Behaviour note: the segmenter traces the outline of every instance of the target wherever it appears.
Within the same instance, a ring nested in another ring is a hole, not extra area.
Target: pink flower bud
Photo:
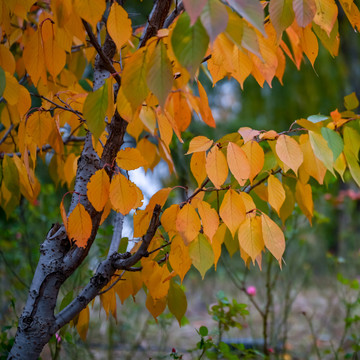
[[[58,343],[60,343],[62,339],[61,340],[61,336],[57,333],[55,333],[55,337]]]
[[[256,291],[257,291],[255,286],[248,286],[246,290],[247,294],[251,296],[255,296],[256,295]]]

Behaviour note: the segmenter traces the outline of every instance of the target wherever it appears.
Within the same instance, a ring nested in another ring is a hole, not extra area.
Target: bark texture
[[[92,218],[92,231],[86,247],[82,248],[70,244],[63,224],[53,224],[40,248],[40,257],[29,292],[27,301],[20,318],[14,344],[8,359],[37,359],[43,348],[57,331],[71,320],[94,299],[109,282],[116,270],[141,270],[132,268],[141,258],[148,255],[147,249],[159,225],[160,207],[156,206],[147,232],[142,239],[142,243],[137,252],[133,254],[128,253],[120,254],[116,251],[112,252],[98,267],[95,274],[81,292],[67,307],[56,315],[54,311],[61,286],[81,264],[87,255],[95,239],[100,223],[102,212],[97,212],[88,200],[86,195],[88,182],[91,176],[106,164],[112,164],[123,142],[127,124],[116,111],[108,126],[109,135],[104,147],[101,159],[94,150],[90,132],[86,137],[83,150],[78,162],[74,193],[71,203],[69,214],[80,200]],[[112,64],[112,59],[116,51],[116,47],[110,36],[107,35],[103,47],[98,44],[89,24],[83,21],[84,26],[91,42],[98,54],[95,61],[94,74],[94,90],[102,86],[106,78],[113,75],[117,83],[117,89],[121,84],[121,78],[116,72]],[[158,0],[154,5],[149,22],[145,28],[141,46],[163,26],[170,8],[171,0]],[[110,178],[112,175],[111,170],[106,167]]]

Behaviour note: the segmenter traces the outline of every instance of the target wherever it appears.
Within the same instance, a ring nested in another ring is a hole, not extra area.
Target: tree
[[[194,113],[211,128],[216,125],[210,109],[206,90],[199,80],[199,72],[208,71],[214,84],[226,77],[234,77],[241,85],[250,74],[262,86],[266,83],[270,86],[275,76],[281,83],[287,58],[299,68],[306,55],[313,66],[318,53],[318,40],[335,57],[339,49],[338,8],[334,0],[273,0],[263,3],[252,0],[211,0],[174,2],[170,0],[156,1],[144,26],[133,26],[131,17],[122,1],[86,0],[39,2],[17,1],[1,3],[2,41],[0,47],[0,66],[1,124],[0,157],[2,161],[1,206],[8,215],[15,209],[22,197],[34,203],[41,189],[35,169],[39,158],[48,161],[49,172],[55,183],[68,185],[72,200],[67,210],[63,200],[59,207],[64,224],[53,224],[40,247],[40,257],[9,359],[36,359],[47,342],[62,327],[73,319],[81,336],[85,338],[89,317],[88,304],[99,294],[105,311],[116,311],[115,293],[123,300],[130,295],[135,296],[143,285],[147,288],[147,307],[155,319],[167,306],[180,322],[186,310],[186,297],[177,281],[182,281],[192,264],[204,276],[207,270],[218,261],[224,239],[238,245],[244,263],[261,265],[262,252],[268,250],[281,265],[285,246],[284,234],[276,221],[284,222],[291,216],[296,202],[311,224],[313,213],[312,188],[315,179],[320,185],[326,183],[327,176],[351,176],[360,186],[360,170],[358,156],[360,145],[360,117],[353,112],[360,105],[354,93],[345,98],[346,111],[334,110],[329,116],[317,115],[297,120],[284,132],[260,131],[244,127],[215,141],[202,135],[192,137],[187,155],[191,155],[191,171],[198,187],[181,203],[165,207],[171,188],[163,188],[152,197],[145,209],[141,209],[143,198],[141,191],[128,177],[128,171],[138,168],[153,169],[161,158],[167,163],[170,173],[174,171],[170,145],[174,135],[180,143]],[[86,286],[58,313],[54,312],[61,286],[76,270],[87,256],[101,225],[113,209],[117,220],[107,258],[102,260]],[[134,236],[140,240],[130,252],[119,252],[123,219],[134,211]],[[360,12],[352,0],[339,1],[353,28],[360,30]],[[124,135],[131,136],[136,146],[124,147]],[[269,210],[259,210],[257,201],[266,201]]]

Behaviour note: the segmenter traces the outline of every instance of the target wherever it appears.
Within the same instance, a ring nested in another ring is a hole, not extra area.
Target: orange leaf
[[[204,233],[209,237],[210,241],[211,242],[219,226],[219,218],[217,213],[215,209],[211,208],[211,206],[207,203],[203,201],[202,201],[197,204],[199,214],[200,214],[201,219]]]
[[[269,203],[279,215],[280,209],[285,200],[285,191],[280,180],[276,177],[274,175],[270,175],[268,179],[268,201]]]
[[[262,224],[262,232],[264,243],[266,247],[278,261],[281,268],[281,262],[282,256],[285,250],[285,241],[284,234],[276,223],[265,214],[263,212],[261,216]]]
[[[135,148],[131,148],[129,147],[119,151],[117,154],[116,161],[118,165],[121,169],[128,170],[133,170],[138,168],[142,166],[148,166],[147,162],[143,157],[139,150]]]
[[[206,151],[212,146],[213,142],[213,140],[211,140],[204,136],[195,136],[190,142],[188,151],[186,154],[186,155],[191,154],[197,152],[201,152]]]
[[[119,51],[121,48],[131,37],[132,32],[131,21],[128,16],[128,14],[123,7],[116,2],[111,5],[110,11],[107,22],[107,28],[109,33],[111,37],[114,41]]]
[[[233,237],[234,237],[236,231],[239,227],[242,222],[244,221],[246,213],[245,207],[243,201],[241,197],[235,190],[229,189],[226,193],[221,204],[219,212],[222,219],[225,223],[229,229]]]
[[[311,225],[312,223],[313,210],[312,189],[310,184],[302,184],[301,181],[297,181],[296,186],[296,190],[295,194],[296,200],[301,210],[308,219],[310,223]]]
[[[287,135],[280,135],[276,143],[276,152],[281,161],[290,168],[297,174],[297,171],[303,161],[303,154],[299,145],[296,140]]]
[[[178,235],[172,239],[171,248],[169,256],[169,260],[170,264],[173,269],[179,276],[182,283],[184,277],[191,267],[192,262],[189,255],[189,248],[185,245],[183,239]]]
[[[244,152],[239,146],[234,143],[229,142],[227,149],[227,159],[230,170],[238,182],[240,186],[243,186],[250,175],[250,166],[249,161]]]
[[[264,241],[262,235],[261,218],[256,216],[247,216],[244,222],[240,226],[238,232],[238,237],[240,246],[251,258],[254,263],[257,256],[260,254],[264,247]]]
[[[175,204],[173,204],[168,208],[164,211],[161,217],[161,224],[167,233],[173,232],[175,233],[177,232],[176,225],[176,220],[178,213],[180,210],[179,205]]]
[[[102,211],[104,207],[108,200],[109,196],[110,182],[109,177],[104,169],[102,169],[95,172],[91,177],[87,185],[87,195],[89,200],[93,206],[97,211]]]
[[[194,208],[191,204],[185,204],[178,214],[176,220],[176,227],[178,231],[181,235],[183,239],[185,244],[187,245],[194,240],[199,233],[201,227],[201,223],[198,215]]]
[[[76,328],[79,334],[80,338],[84,341],[86,340],[89,324],[89,310],[88,306],[85,308],[79,313],[76,324]]]
[[[245,143],[249,142],[249,141],[254,139],[254,137],[258,136],[261,132],[257,130],[252,129],[249,127],[243,127],[238,130],[238,131],[243,138],[244,142]]]
[[[88,22],[95,28],[98,21],[100,21],[103,14],[106,8],[106,3],[102,0],[74,0],[74,7],[78,15]]]
[[[141,272],[142,278],[144,283],[148,289],[151,296],[154,300],[160,299],[166,296],[168,292],[170,283],[167,279],[170,273],[166,265],[161,266],[155,261],[143,258],[142,263],[143,268]]]
[[[211,180],[216,188],[220,188],[220,187],[225,181],[228,175],[228,167],[226,159],[224,155],[217,145],[214,145],[206,157],[206,171],[210,180]]]
[[[207,175],[205,166],[206,160],[205,150],[201,152],[197,152],[192,155],[190,163],[190,168],[193,175],[197,182],[199,187],[201,186]]]
[[[202,120],[208,125],[211,127],[216,127],[216,124],[211,111],[210,106],[209,108],[208,98],[205,90],[199,81],[197,82],[198,86],[199,92],[200,97],[199,108]]]
[[[136,189],[136,185],[130,181],[124,176],[121,174],[117,174],[111,179],[110,190],[110,200],[115,211],[122,213],[124,215],[128,214],[135,206],[136,202],[137,202],[138,196]]]
[[[157,317],[162,314],[166,307],[167,299],[165,295],[163,298],[157,299],[153,299],[150,293],[148,293],[146,300],[146,307],[151,314],[157,322]]]
[[[63,200],[62,200],[60,204],[60,212],[62,219],[66,232],[67,232],[67,228],[68,222],[67,215],[64,207]]]
[[[68,236],[70,240],[75,240],[77,246],[85,248],[88,240],[91,234],[92,228],[92,221],[90,216],[84,206],[79,202],[75,207],[71,213],[68,218],[68,224],[67,226]]]
[[[37,111],[32,113],[27,120],[26,127],[26,131],[32,138],[36,144],[39,148],[48,143],[51,132],[53,128],[50,123],[54,121],[49,112],[43,112]]]
[[[250,164],[250,174],[249,179],[251,183],[256,176],[262,169],[264,165],[264,152],[260,145],[255,141],[249,141],[240,148],[245,152]]]

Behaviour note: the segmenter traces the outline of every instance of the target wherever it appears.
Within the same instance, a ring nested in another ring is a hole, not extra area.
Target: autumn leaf
[[[260,145],[255,141],[249,141],[240,148],[244,151],[244,152],[249,162],[250,166],[250,170],[249,179],[252,184],[253,179],[259,174],[262,169],[264,165],[264,152]]]
[[[254,263],[257,256],[260,254],[264,247],[264,242],[262,232],[261,218],[256,216],[247,216],[244,222],[240,226],[238,232],[238,237],[240,246],[251,258]]]
[[[299,26],[304,27],[311,23],[316,13],[316,7],[315,0],[294,0],[293,3],[293,7],[295,14],[296,19]]]
[[[236,231],[240,225],[245,219],[246,212],[244,204],[242,198],[234,189],[230,189],[225,193],[219,212],[222,219],[229,229],[233,237],[234,237]]]
[[[199,271],[203,279],[206,273],[214,263],[214,255],[213,250],[208,240],[203,234],[199,234],[195,240],[189,245],[189,255],[195,268]]]
[[[120,6],[117,2],[113,2],[111,6],[109,15],[107,21],[107,28],[109,33],[111,37],[114,41],[116,45],[119,51],[123,45],[131,38],[132,30],[131,21],[128,16],[128,14],[121,5]]]
[[[280,180],[276,177],[274,175],[270,175],[268,179],[268,201],[269,203],[279,215],[280,213],[281,206],[282,206],[284,202],[286,197],[285,195],[285,191]]]
[[[177,21],[171,37],[171,44],[175,55],[181,65],[188,70],[191,77],[194,77],[196,71],[203,59],[205,55],[209,41],[209,38],[199,18],[192,27],[190,23],[190,18],[187,13],[183,13],[178,19]]]
[[[166,297],[165,297],[158,299],[153,299],[153,298],[149,292],[146,299],[146,307],[151,314],[157,322],[157,317],[162,314],[166,307],[167,300]]]
[[[85,248],[92,231],[92,221],[90,216],[84,206],[79,202],[75,207],[71,213],[68,218],[67,230],[69,239],[75,241],[76,246],[80,247]]]
[[[228,175],[228,167],[226,159],[224,155],[217,145],[214,145],[211,149],[206,158],[206,171],[210,180],[211,180],[216,188],[220,188],[225,181]]]
[[[229,142],[227,149],[227,160],[230,170],[238,182],[240,186],[243,186],[248,178],[250,177],[250,170],[251,172],[249,161],[244,151],[237,145],[235,143]]]
[[[207,175],[206,170],[205,164],[206,162],[206,156],[204,151],[202,152],[197,152],[192,155],[190,163],[190,168],[193,175],[196,180],[199,187],[201,186]]]
[[[195,152],[201,152],[206,151],[212,146],[213,142],[213,141],[204,136],[196,136],[190,141],[189,146],[188,153],[187,151],[186,155],[191,154]]]
[[[112,177],[109,192],[110,200],[115,211],[122,213],[124,215],[128,214],[135,206],[136,202],[137,202],[138,196],[136,189],[136,185],[134,184],[121,174],[117,174]]]
[[[215,209],[211,208],[211,206],[207,203],[203,201],[200,201],[197,206],[199,214],[201,218],[204,233],[209,237],[210,241],[212,243],[212,239],[216,232],[219,226],[219,218]]]
[[[98,139],[104,131],[105,127],[105,117],[106,111],[108,107],[108,88],[107,84],[105,84],[97,90],[88,94],[83,106],[83,115],[92,134]]]
[[[119,167],[124,170],[133,170],[138,168],[142,166],[146,166],[148,164],[147,163],[138,149],[127,147],[129,148],[121,149],[117,154],[116,161]]]
[[[89,200],[94,207],[98,211],[102,211],[109,198],[110,181],[108,175],[104,169],[102,169],[95,172],[91,177],[87,185],[87,195]]]
[[[142,275],[142,279],[148,290],[151,296],[155,301],[164,297],[168,294],[169,286],[170,286],[169,281],[170,280],[166,280],[169,275],[169,271],[166,266],[161,266],[155,261],[147,259],[143,259],[142,264],[143,268],[141,273]]]
[[[192,261],[189,255],[189,247],[185,245],[183,240],[181,236],[175,235],[172,239],[171,247],[169,256],[169,260],[170,264],[173,269],[179,276],[182,282],[186,274],[189,270],[191,266]]]
[[[207,0],[183,0],[184,6],[191,19],[191,26],[195,23],[197,19],[200,15],[204,7],[207,2]]]
[[[85,307],[79,314],[77,318],[76,324],[76,328],[79,334],[80,338],[84,341],[86,341],[89,325],[89,319],[90,317],[89,312],[89,308],[87,307]]]
[[[171,282],[170,280],[170,286],[167,299],[167,302],[169,310],[175,317],[178,321],[180,327],[181,325],[181,321],[186,312],[187,308],[187,301],[186,296],[180,285],[179,285],[172,280]]]
[[[272,254],[277,260],[281,267],[281,262],[283,254],[285,250],[285,239],[283,233],[277,224],[266,215],[267,214],[262,213],[261,216],[262,232],[264,243],[266,247]]]
[[[300,145],[294,139],[287,135],[280,135],[276,143],[276,152],[281,161],[291,169],[297,174],[297,171],[303,161],[303,154],[301,150]]]
[[[208,125],[212,127],[216,127],[216,124],[209,106],[208,99],[206,92],[201,83],[198,80],[197,84],[198,84],[199,93],[200,97],[199,108],[202,120]]]
[[[201,227],[201,223],[198,215],[192,205],[188,203],[189,204],[185,204],[179,212],[176,219],[176,227],[178,231],[181,235],[186,245],[190,244],[195,238],[199,233]]]

